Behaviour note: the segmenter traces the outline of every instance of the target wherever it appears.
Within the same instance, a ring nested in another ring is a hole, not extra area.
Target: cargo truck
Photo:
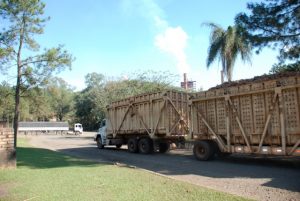
[[[183,92],[167,91],[168,92],[163,92],[144,94],[114,102],[107,107],[107,112],[106,119],[102,121],[98,132],[94,139],[97,143],[98,148],[102,149],[104,146],[111,145],[115,145],[118,149],[123,145],[127,145],[129,152],[135,153],[139,152],[145,154],[147,154],[157,150],[162,153],[168,151],[171,142],[176,142],[184,138],[188,133],[188,114],[189,108],[188,104],[189,100],[189,94]]]
[[[253,79],[227,83],[209,90],[192,94],[172,91],[161,93],[146,94],[118,101],[113,103],[107,107],[107,116],[94,139],[97,141],[98,148],[102,148],[106,145],[115,145],[119,147],[126,143],[130,152],[149,153],[157,149],[161,152],[167,151],[171,142],[178,142],[184,139],[186,143],[192,145],[195,157],[199,160],[210,160],[216,155],[227,155],[233,153],[240,153],[287,156],[300,156],[300,72],[257,77]]]

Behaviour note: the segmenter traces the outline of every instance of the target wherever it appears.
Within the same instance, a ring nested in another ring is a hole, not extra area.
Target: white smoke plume
[[[178,71],[182,74],[183,73],[187,73],[189,69],[189,66],[186,59],[185,48],[187,44],[188,35],[184,31],[179,25],[178,27],[172,28],[174,27],[169,27],[165,29],[163,33],[158,34],[155,38],[155,45],[161,50],[172,55],[176,59]]]
[[[140,15],[146,19],[156,28],[157,32],[156,36],[154,38],[154,44],[159,50],[168,54],[172,56],[175,60],[177,64],[177,68],[180,74],[184,73],[188,73],[190,68],[188,63],[186,57],[185,49],[187,45],[188,35],[183,29],[183,28],[179,26],[173,27],[169,25],[165,18],[165,14],[164,12],[154,0],[138,0],[140,1],[123,0],[123,9],[127,12],[137,11]]]

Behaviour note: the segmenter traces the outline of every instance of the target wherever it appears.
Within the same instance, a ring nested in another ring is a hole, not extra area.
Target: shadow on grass
[[[99,165],[99,163],[95,162],[88,161],[68,156],[61,153],[60,153],[46,149],[27,147],[18,147],[17,150],[17,167],[34,168],[40,169],[49,168],[68,167],[72,166],[77,167],[75,166],[82,167],[89,167]],[[102,165],[106,165],[104,164],[100,164]]]

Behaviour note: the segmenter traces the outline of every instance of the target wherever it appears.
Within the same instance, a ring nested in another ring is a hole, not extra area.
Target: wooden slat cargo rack
[[[194,149],[195,156],[200,160],[207,160],[213,157],[215,152],[230,153],[250,153],[274,155],[296,155],[300,156],[300,73],[292,73],[287,75],[266,79],[253,81],[226,87],[221,87],[203,92],[196,93],[191,100],[191,112],[190,139],[195,142]]]
[[[167,92],[163,92],[141,95],[115,102],[108,107],[108,114],[111,120],[111,127],[108,127],[108,134],[119,135],[125,134],[132,135],[137,133],[142,134],[147,134],[153,137],[163,136],[169,138],[185,135],[188,128],[188,121],[187,117],[188,111],[188,94],[172,91]]]

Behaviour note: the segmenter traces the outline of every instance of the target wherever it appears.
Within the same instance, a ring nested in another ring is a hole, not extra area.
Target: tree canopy
[[[75,96],[75,121],[82,123],[85,129],[90,130],[94,130],[98,128],[100,123],[105,116],[106,106],[112,102],[124,98],[144,93],[148,93],[166,90],[171,89],[175,89],[172,84],[176,76],[168,72],[144,71],[146,72],[142,72],[132,73],[129,78],[108,79],[103,75],[95,72],[87,74],[85,78],[87,87]]]
[[[300,72],[300,62],[296,63],[290,64],[277,64],[273,65],[273,66],[270,71],[269,73],[273,74],[277,73],[290,72]]]
[[[13,88],[6,82],[2,82],[0,85],[0,119],[8,121],[6,122],[11,122],[13,118],[14,110],[13,90]]]
[[[48,94],[50,105],[52,109],[52,117],[54,117],[59,121],[64,121],[71,120],[74,112],[73,110],[74,104],[74,99],[75,95],[73,91],[73,88],[65,81],[61,78],[52,78],[47,86],[46,91]]]
[[[250,10],[250,14],[244,13],[240,13],[236,16],[235,20],[236,24],[244,28],[247,32],[246,36],[257,49],[257,53],[259,53],[263,47],[271,47],[279,50],[279,54],[278,58],[280,63],[284,63],[285,61],[289,61],[296,62],[300,60],[300,0],[266,0],[265,2],[257,3],[251,2],[247,4],[247,8]]]

